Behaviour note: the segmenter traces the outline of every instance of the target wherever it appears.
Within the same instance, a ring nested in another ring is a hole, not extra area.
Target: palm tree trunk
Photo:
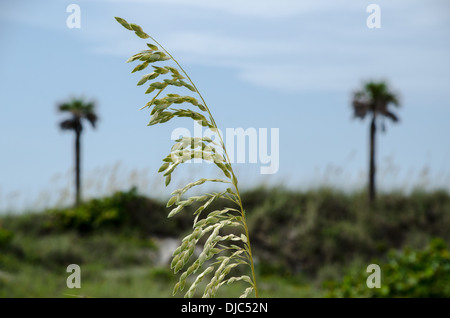
[[[369,183],[368,188],[369,202],[372,203],[375,199],[376,195],[375,180],[376,167],[375,166],[375,148],[376,126],[376,112],[373,112],[373,115],[370,127],[370,153],[369,176]]]
[[[76,189],[75,196],[75,206],[79,206],[81,198],[80,185],[80,143],[81,131],[80,131],[76,129],[75,132],[76,132],[75,149],[75,191]]]

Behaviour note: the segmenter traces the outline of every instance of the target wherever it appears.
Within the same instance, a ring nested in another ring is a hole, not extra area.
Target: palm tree
[[[369,197],[369,202],[373,202],[376,196],[375,179],[376,168],[375,165],[375,143],[377,120],[381,120],[381,125],[382,131],[385,131],[384,119],[388,118],[394,122],[396,122],[400,119],[390,109],[389,105],[399,106],[399,102],[397,97],[389,88],[385,81],[379,82],[369,82],[365,83],[362,89],[355,92],[354,91],[352,104],[354,112],[354,117],[364,119],[367,115],[371,116],[370,133],[370,152],[369,175],[368,193]]]
[[[95,102],[87,102],[80,98],[73,98],[72,100],[58,105],[58,111],[70,113],[71,117],[59,123],[62,130],[73,130],[75,134],[75,205],[78,206],[81,199],[81,192],[80,187],[81,183],[80,178],[80,139],[83,128],[82,120],[87,119],[94,128],[98,117],[95,113]]]

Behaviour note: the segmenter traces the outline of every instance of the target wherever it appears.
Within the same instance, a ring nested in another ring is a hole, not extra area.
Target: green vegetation
[[[292,273],[302,272],[311,275],[319,274],[329,276],[340,266],[345,267],[352,261],[369,262],[371,258],[382,256],[392,248],[399,249],[406,246],[417,249],[424,248],[431,238],[439,237],[450,243],[450,234],[448,230],[450,222],[450,198],[448,193],[439,191],[428,193],[417,191],[409,195],[394,193],[381,195],[372,206],[367,206],[365,193],[361,192],[347,194],[331,189],[323,189],[303,193],[276,189],[259,189],[246,194],[246,200],[251,200],[256,206],[243,201],[253,213],[249,214],[250,229],[257,229],[253,238],[258,249],[256,253],[265,261],[271,263],[278,262],[277,266],[284,268]],[[324,268],[332,267],[334,271],[322,272]],[[338,280],[340,273],[331,277]]]
[[[450,195],[444,191],[427,192],[417,191],[407,195],[399,193],[380,194],[372,207],[367,207],[366,196],[363,191],[347,194],[331,189],[321,189],[304,192],[289,191],[281,188],[260,188],[242,193],[243,204],[249,209],[248,218],[249,231],[253,231],[252,246],[255,251],[255,267],[260,295],[264,297],[449,297],[449,250],[444,246],[450,244]],[[169,269],[169,263],[160,263],[160,239],[166,237],[178,238],[190,232],[192,214],[200,205],[187,206],[188,213],[180,214],[167,221],[168,208],[161,202],[139,195],[135,188],[126,192],[118,192],[111,196],[86,202],[76,208],[62,208],[20,215],[9,215],[0,217],[0,297],[70,297],[76,295],[91,297],[171,297],[173,285],[179,280],[180,274],[174,275]],[[382,272],[381,289],[366,288],[367,266],[373,263],[379,264]],[[70,264],[78,264],[81,268],[81,289],[68,289],[66,267]],[[238,283],[223,286],[217,293],[217,297],[234,297],[246,285]],[[212,204],[212,209],[219,209],[224,203],[220,199]],[[196,292],[194,297],[201,297],[202,293]]]
[[[380,263],[384,264],[381,270],[383,274],[381,288],[368,288],[362,283],[368,275],[362,271],[352,271],[343,278],[342,282],[337,283],[333,282],[327,285],[332,288],[327,296],[334,297],[412,297],[416,298],[421,297],[450,297],[450,254],[444,241],[440,239],[434,239],[426,249],[417,251],[408,248],[401,252],[391,251],[385,261],[375,261],[372,263]]]
[[[141,233],[153,233],[153,235],[164,236],[177,235],[177,230],[181,228],[186,228],[185,224],[187,220],[178,219],[173,225],[167,223],[167,210],[163,204],[139,195],[136,188],[132,188],[129,192],[117,192],[111,196],[100,199],[95,199],[82,203],[79,207],[48,210],[49,218],[47,224],[47,228],[53,230],[74,230],[80,233],[88,233],[98,230],[112,230],[125,227],[130,227],[139,229]],[[178,223],[183,222],[183,225]]]
[[[10,242],[13,236],[12,232],[8,230],[6,230],[0,227],[0,247],[5,246]]]

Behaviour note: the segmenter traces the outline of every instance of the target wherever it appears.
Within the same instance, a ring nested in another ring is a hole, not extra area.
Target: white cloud
[[[311,1],[287,0],[99,0],[112,3],[135,3],[148,5],[150,7],[154,4],[163,4],[167,6],[180,8],[187,7],[196,8],[202,10],[209,10],[222,12],[238,16],[245,16],[255,18],[289,18],[304,13],[318,10],[326,8],[331,9],[342,6],[342,1],[333,0]]]
[[[355,1],[326,1],[309,2],[284,0],[211,1],[195,0],[155,0],[151,1],[131,0],[138,6],[129,19],[143,26],[145,31],[149,27],[157,26],[158,38],[182,63],[233,68],[242,80],[257,86],[285,92],[295,92],[307,90],[347,90],[362,78],[392,78],[407,89],[441,90],[449,81],[450,64],[445,57],[450,48],[438,42],[448,32],[438,26],[449,22],[437,21],[431,24],[430,14],[437,11],[437,6],[426,9],[415,1],[408,5],[404,2],[392,4],[381,1],[383,27],[379,30],[368,30],[365,24],[366,13],[365,5]],[[118,34],[114,28],[114,36],[105,36],[97,41],[93,33],[91,42],[96,43],[93,49],[94,53],[119,55],[126,57],[143,47],[141,41],[125,32]],[[267,34],[256,30],[274,17],[282,18],[279,31]],[[192,21],[192,17],[183,19],[179,12],[187,12],[183,8],[198,9],[198,16],[207,17],[193,25],[185,22]],[[166,16],[153,15],[150,21],[143,18],[145,11],[150,12],[152,8],[159,12],[174,12],[174,23],[166,23]],[[231,21],[243,28],[241,33],[236,31],[240,29],[224,29],[219,27],[231,15],[238,16]],[[101,0],[110,4],[126,2],[118,0]],[[228,15],[222,16],[211,11],[219,11]],[[414,21],[427,21],[415,26]],[[429,28],[434,28],[434,32],[428,36]],[[436,15],[437,19],[443,19],[442,15]],[[247,29],[246,24],[253,26]],[[404,8],[409,10],[406,14]]]
[[[193,57],[197,60],[200,58],[223,60],[247,59],[250,60],[261,60],[265,61],[279,57],[288,56],[294,56],[303,50],[301,44],[281,38],[275,39],[266,38],[262,39],[249,37],[248,35],[238,35],[232,36],[209,32],[182,31],[173,33],[166,38],[166,42],[171,49],[188,55],[188,57]]]

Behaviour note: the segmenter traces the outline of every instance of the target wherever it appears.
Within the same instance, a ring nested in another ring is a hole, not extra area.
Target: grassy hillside
[[[322,189],[304,192],[298,192],[279,189],[259,188],[243,193],[244,206],[247,210],[261,295],[265,297],[351,297],[408,296],[408,288],[400,294],[392,287],[415,276],[421,297],[434,296],[449,296],[450,291],[435,284],[443,279],[422,279],[422,272],[431,277],[450,277],[448,250],[445,245],[450,243],[450,194],[441,191],[429,192],[416,191],[408,195],[397,193],[381,195],[373,207],[367,206],[365,193],[343,193],[333,189]],[[182,213],[169,221],[166,217],[168,212],[164,203],[138,194],[136,190],[118,192],[111,196],[92,200],[77,208],[61,208],[20,215],[4,216],[0,218],[0,297],[69,297],[75,295],[94,297],[171,297],[171,290],[177,278],[169,269],[169,265],[161,260],[162,249],[168,248],[162,243],[162,238],[182,238],[192,225],[190,213]],[[383,272],[391,278],[383,280],[386,293],[371,294],[365,284],[367,264],[379,263]],[[82,289],[66,288],[66,266],[77,263],[81,268]],[[224,289],[218,296],[238,296],[241,288],[238,284]],[[421,256],[415,261],[401,261],[402,257],[410,259],[412,254]],[[395,256],[393,251],[405,250],[410,251]],[[392,262],[401,263],[401,267],[389,266]],[[218,207],[224,202],[218,201],[214,204]],[[439,244],[433,238],[440,238]]]

